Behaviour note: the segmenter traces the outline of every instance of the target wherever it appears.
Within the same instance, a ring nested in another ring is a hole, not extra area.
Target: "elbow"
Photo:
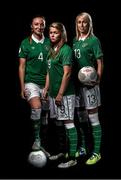
[[[65,77],[68,79],[70,79],[71,75],[71,72],[67,72],[69,73],[66,73]]]

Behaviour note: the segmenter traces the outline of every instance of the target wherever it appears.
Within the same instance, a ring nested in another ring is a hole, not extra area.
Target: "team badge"
[[[50,70],[51,66],[51,59],[49,59],[48,62],[48,67]]]
[[[46,45],[44,46],[47,51],[49,50],[49,46]]]
[[[30,48],[34,50],[36,48],[33,46]]]

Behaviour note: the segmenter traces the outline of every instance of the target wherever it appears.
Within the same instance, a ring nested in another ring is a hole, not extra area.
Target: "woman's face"
[[[31,25],[32,31],[33,33],[37,35],[41,35],[43,32],[45,27],[45,23],[43,19],[44,18],[39,17],[35,17],[37,18],[34,18]]]
[[[76,23],[77,23],[77,28],[80,34],[83,33],[83,34],[87,34],[89,29],[89,21],[87,17],[83,16],[79,16]]]
[[[50,40],[52,43],[57,44],[61,39],[61,33],[58,29],[54,27],[50,27],[49,34]]]

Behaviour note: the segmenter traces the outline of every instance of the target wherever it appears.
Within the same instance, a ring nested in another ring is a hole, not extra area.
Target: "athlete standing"
[[[56,117],[57,121],[59,122],[63,122],[69,142],[68,158],[65,158],[63,162],[58,165],[59,168],[68,168],[77,164],[76,157],[75,158],[77,147],[77,131],[75,127],[74,120],[75,99],[75,92],[73,82],[71,79],[72,65],[72,51],[70,47],[66,44],[67,40],[67,36],[65,28],[63,24],[59,22],[55,22],[50,25],[49,30],[49,35],[51,43],[51,48],[48,55],[47,59],[48,67],[48,77],[46,83],[46,90],[50,89],[49,90],[50,106],[50,118]]]
[[[43,128],[47,129],[48,109],[48,104],[44,103],[45,105],[44,107],[43,104],[43,100],[42,102],[44,89],[46,78],[47,71],[46,58],[47,54],[50,48],[50,43],[49,39],[44,36],[45,22],[45,18],[42,16],[36,16],[32,18],[31,27],[31,32],[30,36],[24,39],[21,43],[19,50],[19,75],[21,90],[21,96],[24,100],[25,98],[29,104],[31,108],[31,118],[33,126],[33,128],[34,142],[32,146],[32,150],[38,150],[43,149],[40,134],[40,125],[43,124]],[[50,153],[46,153],[47,156]],[[46,132],[45,135],[43,136],[46,136]]]
[[[90,158],[85,163],[89,165],[94,164],[100,160],[101,158],[100,150],[101,144],[101,136],[102,132],[98,114],[98,107],[101,105],[100,94],[99,84],[102,76],[103,68],[103,55],[100,42],[98,38],[93,34],[93,28],[92,19],[91,17],[88,13],[84,12],[78,15],[75,22],[76,24],[76,36],[73,41],[73,49],[75,57],[75,63],[77,64],[78,70],[82,68],[82,67],[89,66],[95,67],[98,75],[98,81],[92,86],[88,87],[86,86],[82,86],[80,82],[77,87],[80,87],[79,93],[76,99],[79,109],[78,107],[77,113],[79,117],[80,123],[80,127],[83,127],[81,125],[84,121],[87,122],[88,117],[90,122],[91,123],[93,139],[94,140],[93,153],[92,151]],[[81,149],[83,153],[86,153],[85,147],[81,147],[83,148]],[[81,128],[82,131],[84,130]],[[87,115],[88,112],[88,116]]]

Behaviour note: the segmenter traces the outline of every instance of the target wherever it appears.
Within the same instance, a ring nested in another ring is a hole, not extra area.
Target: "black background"
[[[46,2],[38,1],[25,3],[25,2],[6,3],[3,8],[4,12],[2,15],[1,21],[3,33],[1,33],[1,40],[3,37],[3,43],[1,43],[3,48],[1,53],[3,56],[1,59],[1,99],[1,111],[0,152],[0,178],[50,178],[48,179],[57,178],[121,178],[120,168],[119,164],[121,160],[120,153],[120,113],[118,103],[120,103],[119,96],[120,89],[117,86],[117,81],[120,85],[118,77],[119,73],[118,59],[114,50],[117,45],[114,38],[115,22],[116,24],[117,17],[114,11],[117,4],[113,2],[106,3],[105,1],[90,0],[90,1],[76,0],[72,2],[60,1],[52,1]],[[97,35],[101,42],[104,55],[104,71],[101,83],[102,106],[100,115],[103,132],[102,151],[102,160],[96,165],[88,167],[83,164],[81,164],[71,169],[65,170],[61,170],[54,167],[48,166],[42,169],[37,169],[29,166],[27,159],[30,143],[31,129],[29,121],[29,110],[25,101],[21,100],[19,93],[20,93],[18,77],[18,50],[21,40],[29,34],[30,30],[30,26],[29,26],[31,19],[34,14],[40,14],[45,16],[47,24],[46,35],[48,35],[48,27],[51,22],[55,21],[59,21],[63,23],[67,29],[69,44],[71,45],[72,40],[75,35],[75,18],[81,11],[85,11],[91,14],[93,21],[95,35]]]

